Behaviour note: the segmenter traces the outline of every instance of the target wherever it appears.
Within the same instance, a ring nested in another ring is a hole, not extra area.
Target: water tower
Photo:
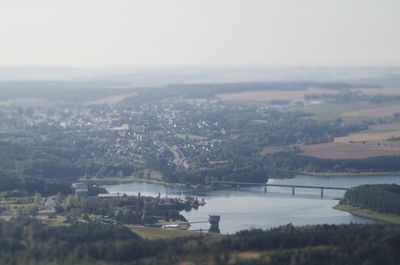
[[[209,215],[209,220],[208,220],[210,224],[209,232],[214,233],[220,233],[219,225],[220,219],[220,215]]]

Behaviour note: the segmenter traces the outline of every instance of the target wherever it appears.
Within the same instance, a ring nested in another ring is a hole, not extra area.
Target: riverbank
[[[89,181],[94,183],[99,186],[108,185],[113,185],[126,184],[136,182],[142,182],[156,184],[161,185],[172,188],[184,189],[188,189],[194,191],[212,191],[216,188],[209,185],[193,185],[178,183],[172,183],[163,181],[159,178],[140,178],[136,176],[127,176],[125,177],[117,177],[97,178],[99,177],[83,178],[79,179],[79,181]],[[400,176],[400,172],[373,172],[351,173],[320,172],[308,172],[304,171],[298,173],[291,177],[285,178],[276,178],[279,179],[292,179],[298,176],[302,176],[325,177],[356,177],[381,176],[383,177]]]
[[[333,207],[336,210],[347,212],[355,216],[372,219],[377,221],[381,221],[387,223],[400,225],[400,216],[397,215],[387,214],[377,212],[366,209],[362,209],[357,207],[355,207],[348,205],[343,205],[339,204]]]
[[[134,176],[129,176],[125,177],[120,177],[98,178],[82,178],[78,180],[81,181],[89,181],[95,183],[95,184],[100,186],[107,185],[115,185],[131,183],[138,182],[155,184],[162,185],[167,187],[185,189],[189,189],[195,191],[208,191],[212,190],[212,186],[200,185],[193,185],[178,183],[165,182],[165,181],[158,180],[146,178],[141,178]]]

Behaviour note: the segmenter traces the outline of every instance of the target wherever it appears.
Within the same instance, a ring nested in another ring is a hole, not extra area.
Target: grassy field
[[[326,143],[310,145],[303,145],[299,147],[303,151],[302,155],[320,158],[325,159],[365,159],[371,157],[400,155],[400,148],[388,148],[390,147],[383,148],[360,143],[351,143],[329,142],[331,143]]]
[[[384,141],[391,138],[392,137],[400,137],[400,131],[395,131],[391,132],[379,133],[367,132],[363,132],[351,134],[347,136],[342,137],[338,137],[334,139],[334,142],[339,143],[363,142],[378,141]]]
[[[0,196],[1,206],[6,208],[6,213],[12,214],[13,215],[17,214],[20,209],[26,209],[30,208],[34,206],[32,197],[27,196],[25,197],[19,197],[1,198]]]
[[[41,219],[43,222],[51,226],[68,226],[71,224],[67,222],[67,220],[66,216],[61,215],[57,215],[53,218],[49,218]]]
[[[392,137],[400,137],[400,123],[387,123],[389,124],[374,125],[369,127],[368,130],[348,135],[349,136],[335,138],[334,141],[340,143],[359,142],[366,141],[364,142],[373,141],[384,141]]]
[[[133,93],[121,94],[123,95],[118,95],[107,97],[102,98],[95,100],[87,102],[85,105],[100,105],[105,104],[112,105],[117,104],[121,102],[126,99],[126,98],[135,96],[138,93],[136,92],[131,92]]]
[[[359,117],[380,118],[391,117],[396,113],[400,113],[400,107],[399,103],[394,105],[389,105],[373,108],[369,107],[365,109],[358,110],[346,112],[343,113],[342,116],[347,117]]]
[[[400,123],[398,122],[394,122],[392,123],[388,123],[377,125],[373,125],[369,126],[369,131],[376,133],[382,133],[387,132],[400,131]]]
[[[379,94],[384,95],[399,96],[400,94],[400,88],[358,88],[353,90],[354,91],[361,92],[368,95],[375,95]]]
[[[371,108],[385,107],[384,104],[357,103],[351,104],[336,104],[328,103],[326,104],[300,105],[296,106],[292,106],[288,109],[294,111],[299,111],[309,113],[313,115],[312,118],[316,120],[331,120],[342,119],[348,122],[359,123],[365,120],[371,119],[371,117],[351,116],[344,116],[344,113],[348,113],[351,112]]]
[[[400,225],[400,216],[396,215],[388,214],[381,213],[365,209],[362,209],[348,205],[335,205],[334,209],[347,212],[355,216],[367,218],[375,220],[393,224],[397,224]]]
[[[282,100],[292,102],[304,102],[304,96],[308,94],[335,94],[339,92],[335,90],[320,89],[316,88],[310,88],[308,89],[301,90],[283,91],[278,90],[262,91],[250,91],[230,93],[225,93],[217,94],[216,98],[224,102],[240,103],[255,102],[268,102],[278,100]]]
[[[156,239],[162,239],[179,237],[194,236],[201,236],[205,235],[212,236],[216,236],[216,237],[220,236],[219,234],[215,234],[203,233],[194,231],[182,230],[171,230],[155,228],[146,227],[134,225],[127,225],[127,227],[131,229],[134,233],[138,234],[141,237],[147,239],[155,240]]]
[[[400,106],[399,102],[395,100],[395,96],[400,96],[400,89],[392,88],[357,88],[349,90],[352,92],[359,92],[369,96],[376,95],[394,96],[393,101],[381,103],[359,102],[348,104],[329,103],[308,105],[304,105],[300,104],[296,106],[289,105],[289,107],[314,114],[315,119],[322,120],[330,120],[340,118],[353,122],[361,121],[367,118],[385,118],[390,117],[395,113],[400,112]],[[304,97],[311,94],[322,95],[331,95],[338,94],[340,90],[334,90],[314,88],[309,88],[304,90],[282,91],[278,90],[262,91],[246,91],[230,93],[221,93],[216,95],[216,99],[228,103],[257,103],[277,101],[286,101],[290,103],[297,103],[295,102],[306,103]]]

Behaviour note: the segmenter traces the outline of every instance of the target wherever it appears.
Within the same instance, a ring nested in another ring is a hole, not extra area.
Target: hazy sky
[[[285,65],[400,65],[400,0],[135,0],[0,0],[0,66],[16,65],[117,66],[149,67],[160,66],[198,66]]]

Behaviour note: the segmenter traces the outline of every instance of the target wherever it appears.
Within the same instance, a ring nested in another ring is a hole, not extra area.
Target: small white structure
[[[162,228],[165,229],[179,229],[180,227],[180,225],[178,224],[165,224],[167,225],[162,225]]]

